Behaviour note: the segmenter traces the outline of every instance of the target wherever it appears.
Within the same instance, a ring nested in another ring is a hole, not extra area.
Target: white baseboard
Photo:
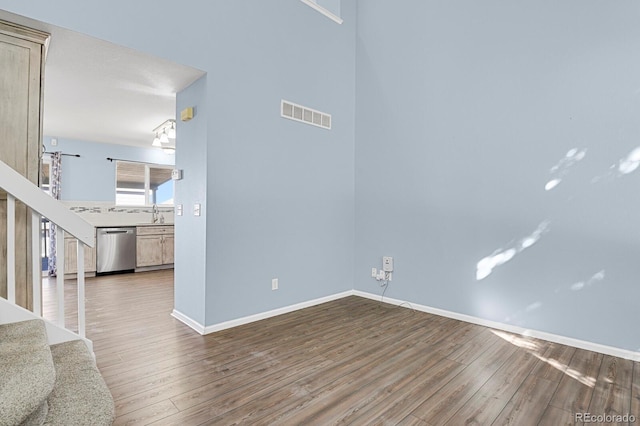
[[[483,326],[524,336],[534,338],[609,355],[634,361],[640,361],[640,352],[637,352],[568,337],[540,331],[527,329],[518,326],[507,324],[436,308],[391,298],[385,297],[383,302],[409,308],[410,307],[416,310]],[[374,300],[380,301],[380,295],[354,290],[352,294],[358,296]]]
[[[618,357],[635,361],[640,361],[640,353],[628,350],[550,333],[498,322],[428,306],[406,301],[385,297],[384,302],[436,315],[529,337]],[[203,325],[174,309],[171,315],[193,329],[200,334],[204,335],[280,315],[353,295],[370,299],[380,301],[380,295],[356,290],[347,291],[300,303],[257,314],[252,315],[208,326]]]
[[[203,336],[205,333],[205,327],[201,324],[180,312],[174,309],[170,315],[175,318],[191,328]]]
[[[205,334],[223,330],[234,327],[288,313],[327,302],[343,298],[354,294],[352,290],[335,294],[316,299],[295,304],[265,312],[244,317],[220,323],[205,327]]]
[[[200,334],[203,335],[227,329],[276,316],[295,311],[316,305],[353,295],[353,291],[348,291],[339,293],[308,301],[248,316],[208,326],[204,326],[186,315],[174,309],[171,315]]]

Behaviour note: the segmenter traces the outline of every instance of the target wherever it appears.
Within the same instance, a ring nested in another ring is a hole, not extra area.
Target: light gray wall
[[[344,1],[342,10],[343,26],[337,24],[300,2],[225,1],[218,4],[217,12],[228,18],[215,27],[214,39],[227,41],[217,45],[214,83],[210,81],[209,125],[207,234],[208,238],[207,323],[212,324],[353,289],[354,181],[355,1]],[[280,118],[281,98],[332,114],[332,130],[328,130]],[[271,291],[271,279],[278,277],[280,290]]]
[[[80,157],[62,155],[61,199],[75,201],[96,201],[115,202],[115,175],[116,163],[107,160],[108,157],[126,160],[171,165],[176,161],[173,155],[168,155],[156,148],[146,148],[58,138],[56,147],[51,145],[52,136],[44,136],[43,143],[47,152],[61,151],[66,154],[78,154]]]
[[[208,179],[207,160],[208,149],[207,144],[207,76],[204,76],[176,95],[176,106],[179,112],[188,107],[194,107],[194,117],[190,121],[184,122],[177,120],[177,133],[176,168],[183,171],[183,179],[175,181],[175,205],[183,204],[183,216],[175,216],[175,238],[174,299],[175,309],[200,324],[205,325],[205,311],[206,279],[207,221],[205,215],[197,217],[193,215],[194,203],[201,203],[203,211],[207,211],[207,183]]]
[[[637,2],[565,1],[522,2],[488,1],[429,2],[368,0],[358,2],[356,126],[356,245],[355,288],[376,294],[382,290],[370,275],[371,268],[380,266],[382,255],[395,256],[395,273],[386,296],[483,318],[631,350],[640,350],[640,333],[634,326],[640,301],[640,225],[640,169],[629,155],[640,143],[640,28]],[[477,268],[481,259],[495,255],[504,260],[513,258],[493,268]],[[545,190],[546,184],[555,178],[563,179],[554,189]]]

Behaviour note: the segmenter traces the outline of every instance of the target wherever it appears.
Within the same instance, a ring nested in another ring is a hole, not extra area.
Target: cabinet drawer
[[[172,235],[174,232],[174,225],[164,225],[162,226],[140,226],[136,229],[137,235]]]

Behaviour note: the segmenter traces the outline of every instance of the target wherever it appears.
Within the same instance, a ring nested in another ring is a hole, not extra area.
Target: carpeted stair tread
[[[70,426],[111,425],[115,417],[115,410],[112,396],[97,368],[92,356],[84,342],[78,340],[50,346],[56,371],[56,382],[53,390],[48,400],[48,413],[44,424]]]
[[[43,404],[39,407],[26,419],[19,426],[39,426],[43,425],[47,415],[48,411],[48,402],[44,400]]]
[[[56,375],[50,349],[48,344],[45,323],[41,320],[31,320],[22,322],[0,325],[0,426],[23,424],[28,418],[30,424],[39,423],[42,416],[43,405],[54,387]]]

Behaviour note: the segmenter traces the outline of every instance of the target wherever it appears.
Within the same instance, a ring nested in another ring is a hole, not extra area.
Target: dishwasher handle
[[[133,234],[135,230],[133,229],[103,229],[105,230],[100,230],[99,229],[98,234],[106,235],[111,234]]]

